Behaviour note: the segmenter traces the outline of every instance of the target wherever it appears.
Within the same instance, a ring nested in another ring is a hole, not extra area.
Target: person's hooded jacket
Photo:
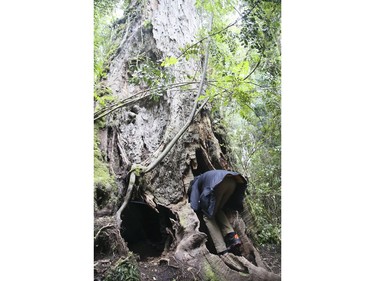
[[[210,218],[212,218],[215,207],[216,202],[215,197],[213,192],[218,185],[222,182],[225,177],[230,175],[233,176],[237,183],[235,191],[229,199],[224,208],[229,208],[235,210],[242,211],[243,207],[243,200],[245,191],[247,186],[247,182],[245,178],[240,174],[236,172],[229,171],[223,170],[211,170],[200,175],[194,178],[189,189],[190,197],[190,204],[193,210],[197,212],[201,211]]]

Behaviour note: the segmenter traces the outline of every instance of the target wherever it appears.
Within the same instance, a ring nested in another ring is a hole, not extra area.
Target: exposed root
[[[222,256],[218,256],[211,254],[206,254],[205,258],[207,261],[210,268],[206,268],[206,275],[208,271],[208,273],[213,274],[220,280],[253,281],[280,281],[281,277],[280,276],[261,268],[254,265],[242,256],[236,256],[230,253]]]
[[[132,193],[133,187],[135,183],[136,177],[134,172],[131,172],[130,175],[129,183],[127,191],[123,203],[119,209],[116,214],[116,219],[117,225],[120,230],[121,226],[122,220],[121,218],[121,215],[123,211],[127,205],[130,199]]]
[[[94,238],[94,241],[98,238],[101,231],[105,229],[110,227],[114,227],[114,225],[112,224],[108,224],[108,225],[101,227],[98,231]]]

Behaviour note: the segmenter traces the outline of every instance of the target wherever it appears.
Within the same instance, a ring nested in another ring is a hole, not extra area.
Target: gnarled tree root
[[[206,274],[205,279],[209,275],[213,274],[220,280],[254,281],[281,281],[281,276],[268,271],[263,268],[254,265],[242,256],[236,256],[230,253],[227,254],[222,256],[218,256],[211,254],[207,254],[204,256],[206,261],[204,273]]]

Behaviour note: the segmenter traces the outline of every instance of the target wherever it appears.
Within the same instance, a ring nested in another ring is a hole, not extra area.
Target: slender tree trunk
[[[163,242],[161,257],[183,263],[186,268],[191,268],[198,280],[251,280],[280,280],[280,276],[267,271],[258,253],[245,233],[243,220],[237,213],[229,214],[236,230],[243,236],[242,257],[233,256],[237,264],[243,268],[245,273],[241,273],[227,265],[219,256],[210,252],[206,245],[208,237],[200,228],[201,222],[188,203],[187,190],[194,176],[211,169],[232,169],[215,135],[210,116],[210,108],[208,104],[196,115],[194,120],[164,158],[150,171],[144,174],[142,170],[133,169],[133,182],[129,185],[131,169],[135,167],[146,167],[160,155],[173,138],[188,121],[193,109],[199,82],[203,75],[203,57],[197,60],[180,58],[177,64],[162,70],[174,77],[174,83],[190,81],[192,76],[195,83],[183,88],[167,88],[158,96],[147,96],[120,108],[101,118],[97,122],[105,121],[98,133],[102,153],[116,182],[115,188],[96,185],[94,244],[95,248],[95,276],[105,276],[109,268],[114,266],[119,259],[127,257],[130,246],[135,245],[135,241],[144,237],[142,241],[155,240]],[[196,12],[194,0],[151,0],[149,1],[132,1],[125,17],[121,43],[118,50],[111,63],[108,77],[105,82],[119,100],[129,98],[136,93],[147,89],[147,85],[130,83],[134,80],[134,68],[153,62],[157,62],[171,56],[178,57],[181,52],[180,48],[197,41],[196,35],[207,19]],[[151,230],[153,220],[148,224],[143,220],[154,217],[159,219],[159,225]],[[150,237],[151,232],[158,234],[161,238]],[[129,200],[123,205],[126,196]]]

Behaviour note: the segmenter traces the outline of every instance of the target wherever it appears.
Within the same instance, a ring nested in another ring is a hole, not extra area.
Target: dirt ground
[[[153,258],[150,257],[145,260],[138,262],[140,273],[141,281],[187,281],[198,280],[196,276],[197,273],[191,268],[186,268],[183,264],[178,264],[175,260],[171,259],[167,259]]]
[[[281,272],[281,246],[279,245],[264,245],[266,246],[262,246],[258,249],[261,256],[263,260],[273,273],[280,274]]]
[[[140,273],[140,281],[188,281],[199,280],[197,277],[198,273],[192,268],[190,268],[176,260],[172,257],[168,258],[162,258],[159,256],[149,254],[153,253],[149,251],[147,256],[143,255],[136,255],[138,256],[137,260]],[[273,245],[258,247],[258,250],[268,268],[273,272],[277,274],[281,274],[281,247]],[[102,274],[110,267],[109,259],[100,261],[101,264],[96,268],[97,272],[97,277],[94,281],[102,281]]]
[[[190,268],[185,268],[183,264],[178,264],[173,258],[167,259],[161,259],[158,257],[148,257],[138,261],[139,268],[141,275],[141,281],[188,281],[197,280],[196,273]],[[263,260],[270,269],[272,271],[277,274],[281,274],[281,246],[267,245],[261,247],[258,249],[263,259]]]

